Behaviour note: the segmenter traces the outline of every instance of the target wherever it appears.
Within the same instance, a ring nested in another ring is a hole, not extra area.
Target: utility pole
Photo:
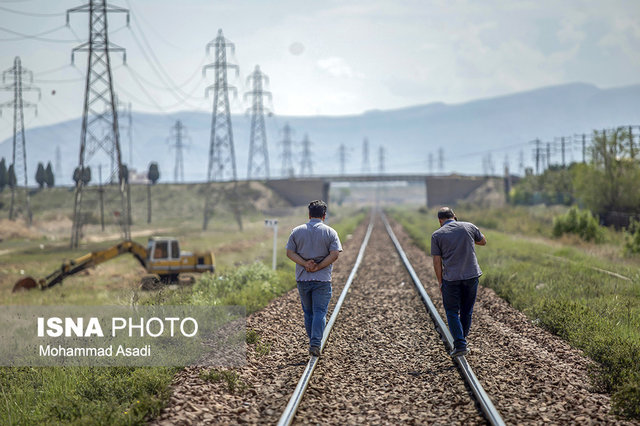
[[[546,147],[546,161],[547,169],[550,167],[551,163],[550,164],[551,152],[551,143],[547,142]]]
[[[519,175],[523,176],[524,174],[524,153],[522,149],[521,151],[520,149],[519,154],[518,171]]]
[[[369,142],[367,138],[364,138],[363,143],[363,148],[362,155],[363,153],[362,162],[362,170],[361,170],[363,174],[367,174],[371,172],[370,168],[369,151]]]
[[[56,155],[55,162],[55,172],[57,176],[56,179],[60,182],[62,182],[62,164],[60,146],[58,145],[56,146],[56,150],[55,157]]]
[[[293,158],[292,149],[292,140],[291,138],[292,130],[288,123],[286,123],[283,129],[283,138],[281,142],[283,151],[282,150],[282,155],[281,176],[290,178],[294,176],[294,170],[292,156]]]
[[[534,140],[535,146],[535,159],[536,175],[539,175],[540,173],[541,148],[540,146],[542,142],[538,139]]]
[[[300,171],[300,176],[311,176],[313,173],[313,164],[310,147],[310,142],[307,134],[306,133],[302,142],[302,157]]]
[[[563,135],[561,138],[561,149],[562,167],[565,168],[566,168],[565,155],[565,138]]]
[[[265,127],[263,97],[266,96],[271,99],[271,93],[263,90],[263,82],[268,84],[269,80],[266,74],[262,73],[259,66],[257,64],[254,71],[247,79],[247,85],[251,80],[252,86],[252,90],[244,94],[245,100],[248,96],[252,96],[252,106],[249,110],[251,113],[251,124],[248,166],[247,179],[257,178],[262,177],[267,180],[269,179],[269,161],[267,143],[267,137]]]
[[[234,44],[225,38],[220,28],[217,37],[206,45],[207,54],[209,54],[211,47],[215,47],[215,62],[203,66],[203,75],[206,75],[207,69],[213,68],[215,72],[215,83],[206,88],[205,95],[208,96],[210,90],[214,90],[214,98],[212,112],[212,120],[210,137],[209,160],[207,172],[207,188],[205,199],[203,230],[207,229],[209,218],[215,206],[225,191],[221,188],[214,200],[211,182],[232,181],[232,206],[240,229],[242,230],[242,221],[238,205],[236,164],[229,101],[229,89],[236,93],[236,88],[227,84],[227,68],[236,69],[236,75],[240,74],[238,66],[227,62],[227,48],[233,53],[235,49]]]
[[[434,169],[434,158],[433,153],[429,152],[428,155],[428,170],[429,174],[432,174]]]
[[[22,66],[20,58],[16,56],[13,67],[4,71],[2,75],[3,84],[7,81],[7,77],[12,82],[7,85],[0,87],[0,90],[13,92],[13,100],[0,104],[0,112],[7,107],[13,108],[13,115],[12,164],[16,179],[15,184],[11,188],[10,220],[15,220],[19,211],[25,215],[27,226],[32,226],[32,216],[28,187],[28,182],[24,120],[24,107],[36,107],[36,105],[23,100],[23,91],[37,91],[40,99],[40,90],[36,87],[23,84],[23,77],[27,77],[29,83],[33,83],[33,73]],[[22,189],[18,186],[23,183]]]
[[[438,150],[438,169],[440,173],[443,173],[444,171],[444,153],[443,148],[440,147]]]
[[[343,176],[346,174],[346,159],[347,155],[346,151],[346,147],[343,142],[339,147],[339,155],[340,171],[340,175]]]
[[[182,150],[185,146],[183,141],[189,138],[186,133],[186,129],[180,120],[177,120],[174,126],[172,126],[168,140],[173,143],[171,147],[176,149],[176,153],[174,169],[174,182],[184,182],[184,170]]]
[[[124,240],[130,240],[130,216],[128,196],[129,192],[128,178],[125,174],[122,162],[120,136],[110,60],[110,52],[122,52],[126,64],[126,55],[124,49],[109,42],[107,15],[113,12],[125,13],[129,24],[129,10],[108,5],[105,0],[90,0],[87,4],[67,10],[66,17],[68,26],[70,13],[85,12],[89,13],[89,41],[72,50],[72,64],[76,52],[88,52],[88,58],[79,160],[79,169],[81,173],[97,153],[101,151],[113,162],[114,166],[110,172],[110,180],[114,181],[114,176],[118,181],[120,201],[118,214]],[[71,248],[77,248],[82,235],[83,221],[84,181],[79,179],[75,189],[73,223],[71,239]]]
[[[379,146],[378,170],[379,174],[384,174],[385,170],[385,150],[383,146]]]

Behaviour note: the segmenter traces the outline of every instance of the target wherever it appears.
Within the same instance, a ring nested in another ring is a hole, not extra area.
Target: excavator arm
[[[146,261],[147,255],[147,251],[145,247],[133,241],[125,241],[106,249],[93,252],[74,259],[63,262],[59,268],[44,278],[37,281],[31,277],[27,277],[20,280],[14,285],[13,292],[24,289],[29,289],[38,287],[43,290],[51,287],[61,282],[64,278],[112,259],[126,253],[131,253],[140,263],[146,270],[147,266]]]

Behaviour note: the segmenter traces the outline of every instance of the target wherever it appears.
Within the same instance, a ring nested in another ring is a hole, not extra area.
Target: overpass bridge
[[[330,189],[332,183],[392,182],[425,183],[425,202],[428,207],[432,207],[444,205],[455,205],[458,201],[467,197],[490,180],[507,180],[501,177],[489,176],[437,175],[412,174],[365,174],[361,175],[341,175],[319,176],[300,178],[275,179],[266,181],[266,185],[294,206],[307,205],[310,200],[317,199],[329,200]]]

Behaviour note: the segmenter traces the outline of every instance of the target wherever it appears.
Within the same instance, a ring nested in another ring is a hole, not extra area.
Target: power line
[[[0,10],[1,10],[12,13],[26,16],[37,17],[56,17],[64,15],[64,13],[62,12],[50,13],[38,13],[21,11],[8,8],[1,6],[0,5]]]
[[[0,27],[0,31],[2,31],[19,36],[19,37],[10,38],[6,38],[0,39],[0,42],[9,41],[17,41],[27,39],[32,39],[45,42],[58,43],[71,43],[76,40],[63,40],[46,38],[41,36],[52,33],[61,29],[65,28],[65,25],[57,27],[37,34],[26,34],[22,33],[2,27]]]

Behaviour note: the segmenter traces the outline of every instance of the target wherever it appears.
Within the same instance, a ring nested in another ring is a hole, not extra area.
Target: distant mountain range
[[[444,159],[444,171],[465,174],[483,173],[483,163],[490,152],[496,173],[500,173],[507,154],[513,171],[517,173],[521,150],[527,167],[532,165],[532,145],[528,143],[537,137],[546,142],[560,136],[566,136],[619,125],[640,124],[640,85],[603,89],[588,84],[574,83],[457,104],[435,103],[392,110],[375,110],[352,116],[267,117],[267,127],[271,176],[279,177],[281,169],[281,127],[288,122],[294,131],[294,167],[300,163],[300,142],[307,133],[312,144],[314,174],[337,174],[340,169],[338,149],[343,142],[347,147],[346,173],[360,173],[362,169],[362,142],[366,136],[369,141],[369,169],[378,171],[379,147],[384,147],[384,170],[391,173],[424,173],[429,171],[428,156],[433,155],[432,172],[439,172],[438,151],[442,147]],[[168,115],[143,113],[133,111],[133,169],[146,170],[150,161],[159,162],[162,182],[173,181],[174,153],[167,141],[171,126],[179,119],[187,128],[190,136],[183,154],[186,181],[203,181],[206,177],[211,119],[211,113],[185,111]],[[29,180],[33,182],[37,163],[50,161],[55,165],[55,148],[60,147],[63,173],[56,178],[59,183],[71,183],[71,173],[78,161],[81,119],[52,124],[27,130]],[[235,114],[232,118],[238,174],[240,178],[246,177],[250,122],[248,117]],[[0,157],[11,158],[11,138],[0,143]],[[123,131],[122,142],[123,159],[127,162],[129,157],[128,139]],[[567,150],[567,160],[581,160],[581,153],[576,144],[575,150]],[[560,161],[558,153],[554,151],[552,162]]]

